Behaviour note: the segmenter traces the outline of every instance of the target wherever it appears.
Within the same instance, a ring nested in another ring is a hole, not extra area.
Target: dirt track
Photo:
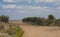
[[[19,25],[25,32],[23,36],[24,37],[60,37],[60,27],[53,27],[41,26],[34,26],[21,23],[19,23]]]

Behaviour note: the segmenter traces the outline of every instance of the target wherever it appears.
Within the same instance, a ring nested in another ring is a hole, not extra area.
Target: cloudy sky
[[[0,0],[0,15],[8,15],[10,18],[10,20],[17,20],[21,19],[25,17],[32,17],[30,16],[34,17],[32,16],[43,17],[47,17],[47,15],[51,14],[55,16],[56,18],[60,18],[60,0]]]

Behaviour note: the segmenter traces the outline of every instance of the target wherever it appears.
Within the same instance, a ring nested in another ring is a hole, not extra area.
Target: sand
[[[49,26],[51,27],[45,26],[36,26],[25,24],[21,22],[19,23],[15,21],[16,23],[17,24],[25,31],[23,37],[60,37],[60,27],[54,26]]]

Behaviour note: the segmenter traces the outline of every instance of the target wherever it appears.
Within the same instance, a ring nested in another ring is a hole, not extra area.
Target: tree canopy
[[[9,21],[9,17],[4,15],[1,15],[0,17],[0,21],[4,22],[8,22]]]

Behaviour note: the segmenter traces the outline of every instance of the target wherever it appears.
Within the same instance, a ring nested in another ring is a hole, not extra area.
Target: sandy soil
[[[24,24],[21,22],[20,24],[18,23],[15,24],[19,24],[19,25],[25,32],[23,36],[24,37],[60,37],[60,27],[52,26],[53,27],[41,26],[36,26]]]

